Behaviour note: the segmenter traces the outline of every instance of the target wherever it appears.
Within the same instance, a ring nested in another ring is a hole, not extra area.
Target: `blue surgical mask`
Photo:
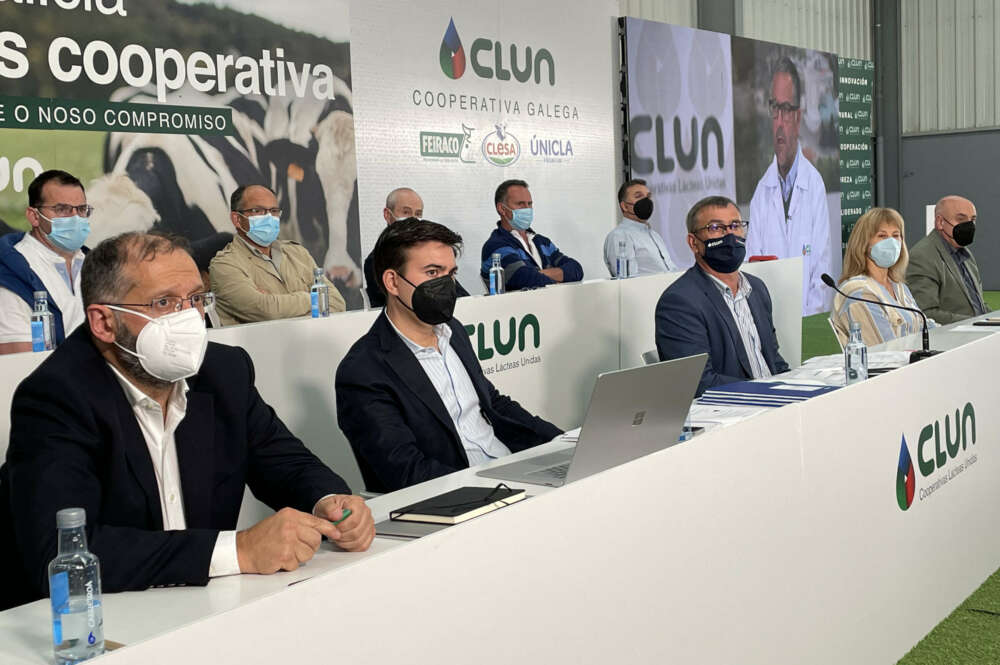
[[[89,219],[78,215],[50,219],[38,213],[40,217],[50,222],[52,231],[46,237],[52,244],[63,251],[74,252],[82,247],[90,232],[90,224]]]
[[[249,229],[246,234],[253,242],[261,246],[269,246],[277,239],[280,228],[280,220],[273,215],[268,214],[264,215],[247,217],[249,224]]]
[[[533,220],[533,208],[521,208],[519,209],[511,209],[512,214],[512,218],[510,222],[511,226],[520,231],[526,231],[531,227]]]
[[[872,260],[877,266],[887,269],[896,264],[901,252],[901,244],[899,240],[892,237],[881,240],[870,248],[870,255]]]

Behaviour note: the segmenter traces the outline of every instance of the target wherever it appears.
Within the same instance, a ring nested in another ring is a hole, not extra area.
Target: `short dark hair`
[[[131,263],[153,260],[158,254],[171,253],[178,248],[190,254],[191,249],[187,239],[178,235],[159,232],[127,232],[109,238],[101,242],[87,254],[81,269],[81,294],[84,307],[91,305],[117,301],[135,286],[135,282],[130,276],[125,268]]]
[[[510,179],[501,183],[497,188],[495,194],[495,205],[504,202],[506,198],[509,189],[514,186],[518,186],[526,188],[530,188],[526,181],[518,179]]]
[[[686,219],[686,225],[688,233],[694,233],[697,223],[697,218],[699,214],[703,209],[711,207],[719,207],[724,208],[732,205],[738,207],[735,202],[726,196],[718,195],[714,195],[703,198],[693,205],[687,214]]]
[[[277,195],[269,186],[258,183],[251,183],[247,184],[241,184],[233,191],[230,197],[230,211],[239,211],[242,206],[243,197],[247,189],[254,187],[262,187],[267,190],[277,198]]]
[[[85,192],[85,188],[79,179],[67,172],[55,169],[51,169],[43,172],[34,178],[28,187],[29,207],[35,207],[42,202],[42,191],[45,184],[53,181],[60,185],[67,186],[76,186]]]
[[[633,178],[626,181],[622,184],[618,191],[618,199],[619,203],[624,201],[629,188],[638,185],[646,186],[647,184],[646,180],[637,178]]]
[[[802,94],[801,85],[801,81],[798,70],[796,66],[789,57],[784,56],[777,63],[772,73],[771,81],[773,82],[775,76],[780,73],[788,74],[792,80],[795,92],[795,102],[796,106],[801,106],[801,98]]]
[[[451,246],[457,257],[461,253],[462,237],[441,224],[431,221],[410,217],[387,226],[380,235],[374,247],[372,261],[374,273],[379,288],[385,295],[386,291],[381,277],[386,270],[402,271],[407,259],[407,250],[417,245],[429,242],[438,242]]]

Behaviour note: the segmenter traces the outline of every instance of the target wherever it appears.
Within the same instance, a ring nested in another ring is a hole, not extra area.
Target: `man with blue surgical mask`
[[[495,192],[495,207],[500,216],[497,227],[484,244],[481,254],[481,278],[487,283],[493,254],[499,254],[507,291],[541,287],[556,283],[580,281],[583,277],[583,269],[577,261],[563,254],[552,241],[534,231],[533,201],[526,181],[513,179],[502,182]]]
[[[230,218],[238,236],[217,254],[210,264],[209,273],[213,290],[216,295],[216,309],[222,326],[304,316],[311,312],[310,290],[317,265],[307,249],[295,241],[278,239],[282,211],[279,207],[275,193],[264,185],[242,185],[232,193]],[[344,299],[334,285],[324,276],[329,291],[331,312],[344,311],[346,307]]]
[[[0,354],[32,351],[30,319],[36,291],[48,292],[48,307],[54,318],[57,345],[86,318],[79,292],[80,271],[87,249],[84,244],[90,231],[90,216],[93,209],[88,205],[84,187],[76,177],[64,171],[50,170],[39,174],[29,186],[26,218],[31,227],[27,233],[11,233],[0,238]]]

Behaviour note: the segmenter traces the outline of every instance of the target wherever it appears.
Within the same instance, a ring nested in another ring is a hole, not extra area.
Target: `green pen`
[[[345,520],[351,515],[351,511],[349,508],[344,508],[342,514],[342,516],[339,520],[332,522],[335,527]]]

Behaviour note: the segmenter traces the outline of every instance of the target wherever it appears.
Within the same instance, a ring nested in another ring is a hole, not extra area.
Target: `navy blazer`
[[[89,327],[83,324],[18,386],[13,398],[10,442],[5,464],[0,470],[0,561],[7,582],[22,582],[20,589],[0,591],[0,606],[12,606],[48,595],[47,565],[57,552],[56,511],[68,507],[85,507],[89,549],[99,557],[104,591],[115,592],[162,585],[207,584],[210,560],[219,531],[235,529],[245,488],[248,484],[256,497],[276,510],[288,506],[307,512],[326,494],[350,492],[343,480],[315,457],[288,430],[255,390],[253,362],[243,349],[210,343],[198,374],[188,379],[187,414],[174,431],[187,529],[164,532],[157,482],[147,445],[120,384],[90,338]]]
[[[468,458],[448,411],[414,354],[402,341],[383,311],[367,333],[355,343],[340,364],[336,373],[335,388],[339,426],[350,441],[368,490],[378,492],[392,491],[469,467]],[[452,329],[450,345],[463,363],[478,395],[482,414],[491,425],[497,438],[514,452],[549,441],[562,433],[555,425],[529,413],[516,402],[499,392],[485,377],[464,326],[454,318],[447,323]]]
[[[656,346],[661,361],[705,353],[710,355],[696,393],[700,396],[708,387],[752,379],[751,366],[736,323],[717,286],[699,266],[695,265],[665,290],[658,301],[655,314]],[[775,374],[787,371],[789,366],[780,355],[772,318],[772,305],[769,293],[763,281],[752,275],[743,273],[750,283],[751,289],[748,302],[760,338],[762,354],[771,373]]]

